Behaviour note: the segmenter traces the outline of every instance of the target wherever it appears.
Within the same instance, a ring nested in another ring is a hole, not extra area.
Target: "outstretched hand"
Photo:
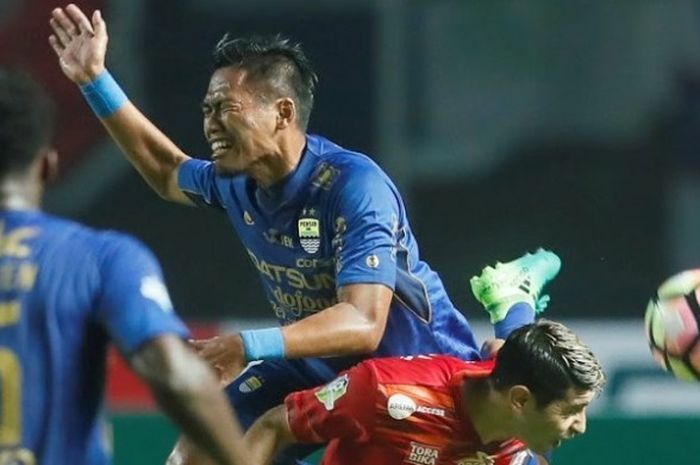
[[[57,8],[53,10],[49,22],[54,34],[50,35],[49,42],[59,59],[59,63],[64,74],[71,80],[77,84],[84,84],[91,81],[105,69],[105,58],[108,39],[106,24],[102,18],[99,10],[95,10],[90,20],[75,4],[69,4],[65,9]]]
[[[190,340],[189,342],[192,348],[196,351],[198,355],[205,359],[215,371],[219,379],[222,386],[230,384],[240,373],[246,367],[245,355],[242,340],[239,334],[229,334],[204,340]]]

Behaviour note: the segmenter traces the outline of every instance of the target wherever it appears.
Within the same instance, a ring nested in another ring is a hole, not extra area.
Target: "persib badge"
[[[349,382],[348,374],[344,374],[343,376],[337,378],[325,386],[315,392],[316,397],[324,406],[328,411],[333,410],[336,401],[346,394]]]
[[[298,221],[298,234],[300,243],[304,251],[310,254],[313,254],[317,252],[320,246],[320,223],[318,219],[312,216],[313,210],[308,211],[304,210],[301,217]]]

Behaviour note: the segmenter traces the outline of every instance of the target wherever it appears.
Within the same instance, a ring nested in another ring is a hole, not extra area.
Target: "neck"
[[[513,436],[510,431],[511,429],[501,396],[495,391],[487,380],[465,380],[462,386],[463,403],[466,416],[470,418],[474,428],[483,444],[487,444],[496,441],[503,441]]]
[[[36,183],[31,183],[24,177],[9,177],[0,181],[0,209],[5,210],[36,210],[40,209],[41,189]]]
[[[260,185],[267,188],[283,179],[295,170],[301,159],[306,143],[306,137],[304,133],[300,131],[296,131],[284,140],[282,140],[276,154],[265,158],[258,162],[250,174],[257,182]]]

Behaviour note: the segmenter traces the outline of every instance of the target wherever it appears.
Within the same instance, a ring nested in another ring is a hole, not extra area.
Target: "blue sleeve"
[[[156,259],[147,248],[135,240],[118,234],[106,233],[105,241],[100,250],[99,267],[101,282],[101,291],[97,308],[97,318],[115,343],[123,353],[129,354],[151,339],[164,334],[174,334],[184,338],[188,336],[188,330],[182,322],[174,313],[168,292],[163,280],[161,269]]]
[[[220,208],[224,208],[216,178],[216,174],[215,165],[211,162],[193,158],[179,165],[178,172],[178,187],[194,202],[199,205],[203,205]]]
[[[333,221],[335,234],[333,243],[336,262],[336,282],[338,286],[362,283],[383,284],[394,290],[396,278],[396,232],[399,215],[399,202],[392,188],[378,170],[364,169],[347,177],[338,195]]]

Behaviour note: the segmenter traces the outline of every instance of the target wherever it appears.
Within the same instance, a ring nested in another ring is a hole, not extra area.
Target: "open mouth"
[[[212,142],[211,141],[212,158],[215,159],[221,156],[221,155],[232,147],[232,143],[228,141],[222,140],[216,140]]]

